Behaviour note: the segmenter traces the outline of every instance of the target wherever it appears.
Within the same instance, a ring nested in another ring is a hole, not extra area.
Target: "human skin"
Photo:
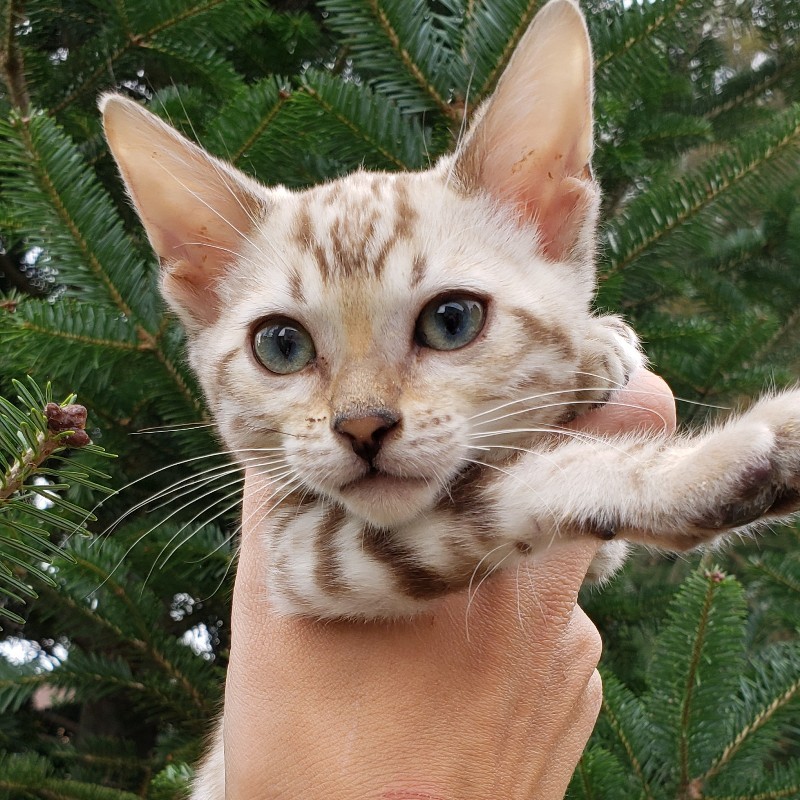
[[[476,591],[455,593],[432,610],[409,621],[357,623],[320,621],[275,615],[266,596],[263,557],[255,532],[263,523],[262,501],[269,489],[248,473],[245,486],[244,527],[233,601],[232,642],[226,689],[224,725],[226,800],[533,800],[561,800],[598,715],[603,692],[596,667],[602,649],[599,633],[575,601],[599,542],[587,540],[555,547],[529,564],[490,577]],[[675,426],[674,399],[662,379],[642,370],[604,408],[593,410],[572,424],[575,429],[610,434],[638,429],[672,432]]]

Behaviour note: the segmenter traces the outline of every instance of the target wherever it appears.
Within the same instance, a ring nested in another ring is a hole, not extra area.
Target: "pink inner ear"
[[[535,155],[532,151],[520,159],[508,170],[509,179],[494,186],[487,180],[489,192],[502,201],[509,202],[515,207],[524,221],[533,223],[537,226],[540,244],[544,253],[553,260],[568,260],[572,250],[580,241],[586,225],[591,223],[590,215],[599,191],[591,176],[589,166],[585,165],[582,178],[573,177],[581,172],[579,168],[572,172],[571,158],[555,154],[545,163],[534,161]]]
[[[217,230],[209,231],[207,225],[188,225],[184,228],[172,230],[156,225],[158,231],[159,251],[162,263],[187,262],[187,281],[190,277],[188,269],[193,268],[196,274],[190,278],[201,287],[213,279],[216,273],[220,273],[235,260],[237,252],[244,240],[244,234],[238,235],[231,230],[225,231],[226,226],[218,225]]]
[[[182,311],[185,321],[190,320],[196,324],[205,325],[213,323],[219,314],[218,298],[213,289],[213,283],[217,273],[209,272],[205,275],[206,281],[199,280],[196,265],[181,259],[168,263],[162,262],[162,293],[171,303]]]
[[[567,177],[562,180],[542,213],[536,219],[540,231],[542,247],[546,255],[555,260],[570,260],[572,252],[581,239],[587,225],[591,224],[591,213],[593,209],[593,200],[597,193],[592,183],[588,183],[572,177]]]

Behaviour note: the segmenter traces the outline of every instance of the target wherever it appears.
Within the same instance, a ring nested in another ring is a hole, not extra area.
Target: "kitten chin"
[[[368,474],[341,487],[334,499],[341,504],[351,513],[373,525],[380,527],[393,527],[407,523],[423,514],[432,507],[442,488],[423,478],[406,478],[379,472]]]

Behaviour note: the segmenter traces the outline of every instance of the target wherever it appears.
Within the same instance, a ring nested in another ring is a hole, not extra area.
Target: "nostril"
[[[372,461],[378,453],[387,434],[399,424],[399,416],[388,411],[381,410],[363,414],[338,415],[334,420],[333,427],[339,434],[349,439],[354,452],[365,461]]]

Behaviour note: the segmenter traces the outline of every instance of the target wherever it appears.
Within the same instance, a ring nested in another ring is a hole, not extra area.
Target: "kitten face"
[[[103,99],[105,133],[162,267],[162,291],[187,328],[189,352],[227,446],[242,452],[242,462],[272,470],[277,498],[296,491],[333,500],[359,518],[379,526],[398,526],[424,513],[446,496],[455,478],[478,461],[502,467],[580,406],[601,400],[608,388],[608,370],[591,361],[608,332],[588,311],[594,287],[593,238],[599,193],[588,166],[592,150],[591,53],[581,12],[569,0],[555,0],[546,6],[519,44],[492,98],[487,102],[455,152],[426,173],[392,175],[359,173],[300,193],[263,186],[200,149],[134,103],[114,96]]]
[[[586,298],[577,296],[562,269],[541,257],[533,228],[525,229],[487,197],[466,197],[448,184],[448,164],[419,175],[357,174],[309,191],[266,198],[264,219],[252,231],[239,263],[223,287],[220,317],[190,342],[190,354],[227,444],[257,454],[257,448],[281,446],[296,484],[342,503],[351,512],[377,525],[396,525],[429,509],[457,475],[474,460],[501,462],[531,441],[530,428],[550,424],[566,416],[564,404],[575,398],[556,393],[575,386],[581,341],[591,323]],[[414,332],[423,309],[435,299],[472,298],[482,305],[485,317],[475,338],[454,350],[439,350],[421,343]],[[306,366],[290,374],[274,373],[258,360],[252,341],[261,321],[275,319],[296,321],[312,339],[316,356]],[[348,434],[336,430],[336,420],[379,412],[396,420],[370,459],[358,455]],[[554,395],[491,412],[508,401],[549,392]],[[519,414],[532,406],[545,407]]]

